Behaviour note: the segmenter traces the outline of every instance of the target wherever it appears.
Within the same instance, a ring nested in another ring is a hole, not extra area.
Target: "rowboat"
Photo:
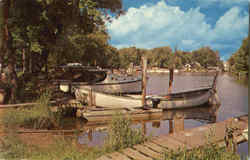
[[[207,103],[215,103],[213,102],[219,103],[218,94],[217,96],[216,89],[216,85],[218,74],[218,72],[217,72],[214,78],[213,83],[211,87],[201,88],[174,93],[170,93],[166,95],[158,95],[148,96],[147,99],[150,99],[154,108],[169,109],[180,109],[194,107],[200,106]]]
[[[173,93],[165,95],[158,95],[148,96],[147,98],[151,100],[154,108],[169,109],[180,109],[192,107],[200,106],[204,104],[209,103],[209,101],[215,93],[214,89],[211,87],[207,87],[209,88],[204,88],[186,91],[181,92],[177,93]]]
[[[89,93],[91,92],[91,100],[92,98],[95,104],[93,105],[100,107],[111,108],[115,109],[120,108],[134,109],[133,108],[141,107],[142,106],[141,95],[135,94],[118,95],[114,95],[103,93],[96,91],[92,90],[91,86],[86,87],[78,86],[77,88],[77,86],[73,88],[75,95],[76,99],[80,100],[85,99],[88,97],[89,97]]]

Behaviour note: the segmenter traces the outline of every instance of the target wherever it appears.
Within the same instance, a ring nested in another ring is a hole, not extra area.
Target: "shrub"
[[[40,97],[37,101],[37,105],[28,108],[16,109],[12,109],[7,112],[5,112],[2,118],[2,121],[5,127],[5,129],[11,129],[19,127],[25,127],[29,128],[42,129],[46,128],[46,129],[58,126],[61,118],[61,114],[60,111],[56,113],[54,113],[51,111],[49,102],[51,95],[49,91],[45,91]]]
[[[107,141],[107,147],[108,145],[111,149],[112,150],[118,150],[124,148],[131,147],[136,144],[139,144],[147,140],[140,129],[132,128],[131,127],[131,120],[127,117],[125,117],[118,113],[112,120],[111,124],[108,131],[109,131]]]

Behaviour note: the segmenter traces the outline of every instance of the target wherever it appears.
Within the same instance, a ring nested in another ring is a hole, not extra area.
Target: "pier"
[[[120,151],[101,156],[98,160],[145,160],[162,159],[164,151],[171,150],[176,151],[179,149],[183,149],[185,148],[189,150],[206,145],[208,140],[207,135],[212,134],[210,141],[217,144],[221,147],[226,146],[225,137],[227,137],[227,128],[235,128],[235,131],[233,133],[233,141],[238,144],[248,140],[242,134],[245,129],[248,129],[248,115],[244,115],[246,116],[242,116],[235,118],[231,118],[224,121],[195,128],[189,129],[182,131],[170,134],[152,138],[152,139],[142,144],[133,146],[134,147],[124,149]]]

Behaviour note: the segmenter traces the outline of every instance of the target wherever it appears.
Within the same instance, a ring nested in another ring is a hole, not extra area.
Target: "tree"
[[[234,53],[232,55],[229,59],[228,61],[232,72],[239,73],[239,72],[243,72],[247,74],[248,74],[249,62],[248,60],[249,56],[249,36],[245,38],[242,42],[242,44],[240,48]]]
[[[122,9],[121,0],[17,0],[13,1],[9,0],[3,0],[1,9],[2,15],[2,21],[1,25],[2,31],[0,63],[8,66],[11,80],[11,83],[14,87],[12,96],[14,101],[14,93],[17,88],[17,79],[15,71],[16,57],[20,56],[21,50],[24,50],[26,55],[25,57],[29,57],[29,61],[35,64],[39,64],[38,71],[43,68],[47,71],[47,65],[49,61],[51,66],[58,65],[70,61],[82,59],[83,60],[87,59],[87,61],[92,63],[99,60],[96,58],[106,55],[101,51],[106,51],[108,38],[109,38],[104,25],[104,16],[107,20],[109,19],[108,12],[112,12],[118,16],[122,13]],[[34,53],[36,58],[32,58]]]

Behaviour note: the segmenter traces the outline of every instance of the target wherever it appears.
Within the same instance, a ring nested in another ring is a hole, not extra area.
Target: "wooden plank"
[[[131,157],[136,160],[151,160],[153,159],[142,154],[137,151],[134,150],[130,148],[128,148],[121,151],[123,152],[123,153]]]
[[[165,138],[160,138],[152,140],[152,142],[167,148],[169,149],[176,150],[179,148],[185,148],[183,147],[191,148],[187,145],[185,145],[185,144],[170,137],[163,137]]]
[[[147,143],[142,144],[149,148],[159,153],[161,153],[165,151],[166,149],[154,143],[150,142],[145,142]]]
[[[102,156],[96,160],[111,160],[111,158],[109,158],[105,155]]]
[[[115,152],[108,155],[114,160],[132,160],[129,158],[125,155],[118,152]]]
[[[142,145],[137,145],[132,148],[134,148],[139,151],[146,155],[147,155],[153,158],[158,159],[162,157],[163,155],[148,148]]]

